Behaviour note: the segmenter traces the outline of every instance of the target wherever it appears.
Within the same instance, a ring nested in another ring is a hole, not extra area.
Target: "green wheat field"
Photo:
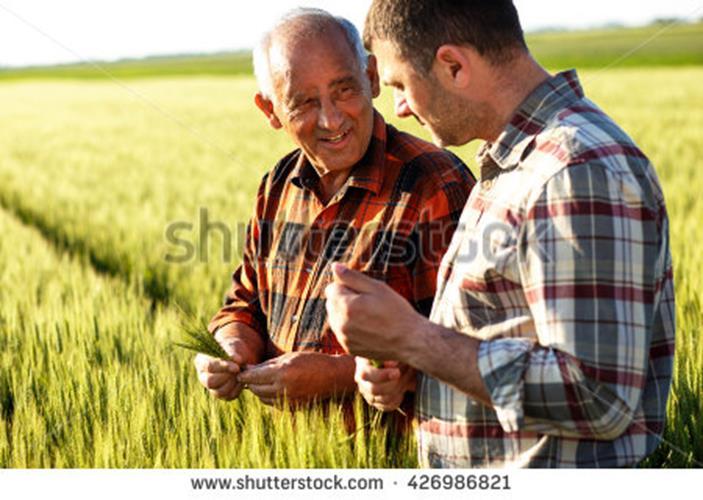
[[[416,467],[413,436],[397,439],[370,419],[362,420],[363,402],[355,401],[360,430],[348,436],[339,410],[272,411],[247,393],[233,403],[214,401],[196,380],[191,353],[174,347],[185,315],[205,320],[216,311],[240,254],[241,228],[252,212],[254,194],[262,175],[293,146],[282,133],[271,131],[252,103],[256,86],[243,55],[204,58],[199,72],[198,59],[106,66],[113,79],[86,66],[0,72],[0,468],[42,467],[181,468],[222,467]],[[555,71],[578,66],[587,94],[622,125],[654,162],[666,193],[670,217],[677,297],[677,337],[675,374],[664,441],[644,467],[700,467],[703,460],[703,358],[701,292],[703,285],[703,170],[703,26],[674,27],[626,60],[610,64],[658,29],[540,35],[529,39],[537,57]],[[390,96],[385,92],[375,104],[395,125],[427,138],[415,123],[393,120]],[[472,169],[476,144],[455,150]],[[185,241],[192,245],[192,255],[185,260]],[[176,228],[180,246],[167,236]]]

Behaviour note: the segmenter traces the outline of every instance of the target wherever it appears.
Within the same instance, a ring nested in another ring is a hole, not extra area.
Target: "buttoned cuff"
[[[508,338],[483,341],[479,344],[478,357],[478,366],[481,377],[491,398],[491,402],[501,426],[506,433],[519,431],[524,422],[524,411],[523,407],[524,391],[524,375],[528,366],[530,353],[534,346],[533,342],[525,339],[517,339]]]

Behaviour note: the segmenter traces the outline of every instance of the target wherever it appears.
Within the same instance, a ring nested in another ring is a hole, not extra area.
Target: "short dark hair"
[[[365,23],[364,40],[367,49],[371,51],[373,40],[386,40],[394,44],[403,58],[420,71],[428,72],[433,64],[437,49],[444,44],[470,45],[493,64],[501,64],[514,59],[515,50],[528,51],[516,8],[511,0],[373,0]]]

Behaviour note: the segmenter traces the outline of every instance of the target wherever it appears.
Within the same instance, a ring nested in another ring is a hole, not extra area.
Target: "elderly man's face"
[[[364,156],[370,142],[373,128],[373,114],[372,99],[380,93],[375,63],[372,57],[366,73],[358,67],[354,54],[341,29],[332,29],[324,36],[303,40],[287,46],[280,42],[274,42],[269,57],[275,95],[272,102],[257,96],[257,104],[267,115],[273,127],[285,129],[291,137],[321,174],[349,169]]]

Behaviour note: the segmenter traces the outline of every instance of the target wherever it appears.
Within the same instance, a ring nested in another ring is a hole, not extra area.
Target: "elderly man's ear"
[[[282,128],[282,124],[275,114],[273,104],[273,102],[262,94],[263,93],[258,92],[255,96],[255,103],[258,108],[264,113],[268,120],[271,127],[277,130]]]
[[[372,54],[368,56],[368,60],[366,72],[367,76],[369,79],[371,87],[372,98],[377,98],[380,94],[380,84],[378,71],[377,64],[377,58]]]

